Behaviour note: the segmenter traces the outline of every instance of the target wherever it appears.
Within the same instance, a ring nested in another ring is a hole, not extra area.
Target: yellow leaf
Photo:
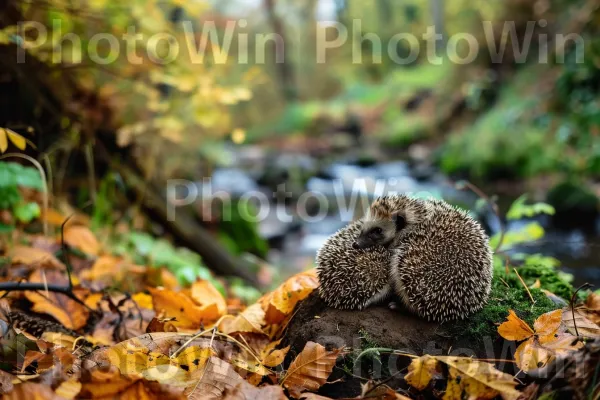
[[[81,391],[82,385],[81,383],[77,381],[72,379],[67,381],[62,382],[55,390],[55,393],[59,396],[66,399],[71,400],[75,398],[79,393]]]
[[[490,399],[500,394],[504,400],[515,400],[520,396],[520,392],[515,389],[517,383],[513,376],[497,370],[493,364],[478,361],[464,357],[436,356],[434,358],[450,367],[450,377],[448,385],[450,386],[452,382],[451,391],[447,391],[444,397],[445,400],[462,400],[462,390],[468,395],[467,398],[479,398]],[[457,385],[459,386],[461,391],[459,393]]]
[[[407,383],[418,390],[423,391],[428,385],[433,377],[437,372],[437,360],[427,355],[413,359],[408,368],[409,373],[405,377]]]
[[[7,134],[5,129],[4,128],[0,128],[0,153],[5,153],[8,147]]]
[[[315,342],[309,341],[301,352],[290,365],[289,369],[282,380],[282,384],[290,393],[293,397],[298,398],[303,391],[317,391],[327,380],[335,364],[338,357],[344,353],[344,348],[326,351],[325,347]]]
[[[282,349],[273,349],[270,351],[267,350],[262,353],[263,364],[268,367],[275,367],[281,364],[284,360],[290,348],[290,345]]]
[[[219,330],[224,333],[229,334],[237,332],[247,332],[262,333],[262,327],[265,323],[265,313],[260,303],[257,303],[249,307],[248,307],[242,312],[236,316],[228,316],[222,320],[222,321],[219,325]]]
[[[227,312],[227,304],[225,299],[219,291],[207,280],[199,280],[194,282],[191,288],[191,298],[202,306],[207,306],[212,304],[216,305],[220,315],[219,316],[225,315]]]
[[[137,293],[132,296],[132,298],[140,308],[151,309],[149,310],[153,309],[153,305],[152,296],[149,295],[145,293]]]
[[[519,318],[513,310],[509,310],[509,315],[506,322],[502,323],[498,328],[498,332],[503,338],[507,340],[518,341],[524,340],[534,335],[535,333],[528,325],[528,324]]]
[[[23,150],[26,148],[26,141],[24,137],[17,133],[9,129],[5,128],[4,129],[9,139],[18,149]]]

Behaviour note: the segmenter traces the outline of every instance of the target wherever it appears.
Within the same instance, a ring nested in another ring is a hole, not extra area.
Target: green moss
[[[509,310],[514,310],[520,318],[532,325],[536,318],[542,314],[552,311],[558,308],[540,289],[530,289],[531,294],[535,301],[534,305],[522,284],[513,272],[507,275],[501,269],[496,269],[492,285],[492,289],[488,303],[483,309],[467,319],[454,324],[449,330],[452,335],[465,336],[479,343],[485,337],[497,337],[497,324],[505,321]],[[552,280],[548,271],[535,275],[535,268],[527,270],[528,278],[552,281],[559,285],[555,280],[559,279],[557,273],[552,270],[553,276]],[[520,275],[523,269],[519,269]]]
[[[535,266],[525,266],[518,268],[519,273],[526,283],[526,284],[530,285],[534,284],[536,280],[540,279],[541,287],[568,301],[571,297],[573,293],[573,286],[559,277],[559,275],[554,268],[544,265],[537,265]]]

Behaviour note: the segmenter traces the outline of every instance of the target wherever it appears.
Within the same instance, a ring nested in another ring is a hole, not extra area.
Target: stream
[[[373,162],[342,156],[335,160],[318,160],[302,153],[281,152],[277,154],[267,154],[265,150],[257,146],[243,146],[230,149],[230,165],[215,170],[211,179],[212,190],[229,193],[233,198],[247,196],[256,205],[259,234],[268,241],[271,247],[267,261],[272,265],[276,266],[282,279],[313,265],[316,253],[328,237],[348,223],[360,217],[375,194],[408,193],[424,196],[433,196],[471,210],[475,210],[478,197],[470,191],[457,190],[449,178],[431,167],[415,166],[406,161]],[[546,236],[541,240],[514,248],[514,252],[533,254],[537,253],[557,258],[560,262],[562,271],[574,275],[573,283],[576,287],[586,282],[600,288],[600,220],[596,221],[595,234],[586,234],[581,230],[563,231],[553,228],[551,216],[541,216],[534,219],[546,229]],[[491,236],[499,231],[501,226],[496,216],[488,207],[483,206],[475,214]],[[530,220],[508,221],[506,231],[517,230]],[[510,204],[515,199],[503,199],[502,203]]]

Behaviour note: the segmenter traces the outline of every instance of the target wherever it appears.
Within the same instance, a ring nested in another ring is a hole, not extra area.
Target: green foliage
[[[43,182],[37,169],[30,167],[23,166],[19,164],[0,161],[0,210],[9,210],[14,216],[18,222],[24,223],[28,223],[42,215],[39,205],[34,202],[25,202],[19,191],[19,187],[34,189],[40,191],[44,189]],[[0,233],[7,233],[15,230],[13,225],[0,224]]]
[[[162,239],[157,239],[146,233],[140,232],[130,232],[119,239],[118,244],[113,246],[113,250],[117,255],[131,254],[136,262],[156,267],[166,267],[174,274],[182,285],[190,284],[197,279],[205,279],[210,281],[217,286],[221,286],[204,265],[199,255],[185,248],[176,248],[166,240]]]
[[[34,202],[30,202],[28,203],[21,203],[15,206],[13,210],[14,215],[18,221],[24,223],[28,223],[37,218],[41,216],[41,210],[38,204]]]
[[[544,236],[545,232],[542,226],[536,222],[531,222],[516,231],[507,231],[504,235],[500,249],[505,251],[517,245],[532,242],[540,239]],[[496,248],[502,234],[498,233],[490,238],[490,245],[492,248]]]
[[[239,255],[246,252],[254,254],[262,258],[266,258],[268,250],[268,244],[260,235],[258,231],[257,224],[251,220],[248,216],[255,216],[256,212],[253,206],[247,202],[238,201],[231,209],[231,219],[220,221],[219,228],[219,240],[233,253]]]
[[[512,220],[518,220],[526,217],[529,218],[540,214],[555,215],[555,209],[551,205],[544,203],[537,203],[529,205],[525,204],[528,195],[524,194],[514,201],[506,215],[507,219]]]

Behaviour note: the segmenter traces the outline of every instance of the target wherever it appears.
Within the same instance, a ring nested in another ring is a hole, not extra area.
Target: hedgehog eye
[[[379,227],[377,227],[373,229],[372,232],[376,234],[381,234],[383,233],[383,229]]]

